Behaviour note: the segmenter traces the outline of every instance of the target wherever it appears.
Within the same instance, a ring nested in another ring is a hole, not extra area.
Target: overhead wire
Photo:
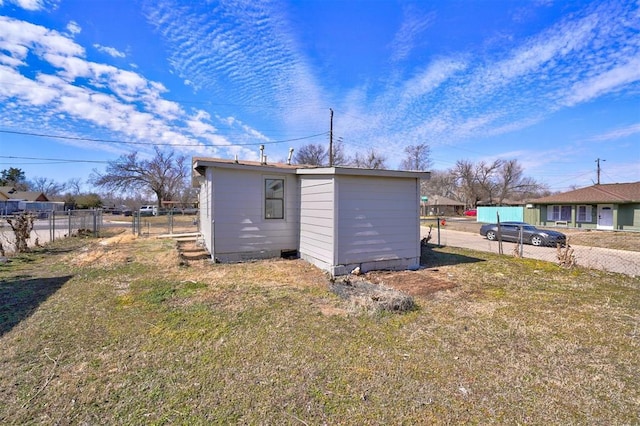
[[[244,146],[252,146],[276,144],[304,140],[327,135],[326,131],[321,133],[307,136],[282,140],[270,141],[262,141],[253,143],[230,143],[226,145],[210,145],[202,143],[194,144],[166,143],[147,142],[127,141],[112,140],[106,139],[82,137],[68,136],[49,134],[4,130],[0,130],[0,133],[21,135],[25,136],[42,137],[69,140],[83,141],[105,143],[111,143],[133,145],[162,146],[202,147],[204,146],[221,147]]]
[[[67,159],[51,158],[31,157],[9,156],[4,156],[0,155],[0,158],[10,159],[29,160],[43,161],[47,161],[47,163],[27,163],[30,164],[44,164],[67,163],[98,163],[103,164],[108,163],[108,161],[100,160],[85,160]]]

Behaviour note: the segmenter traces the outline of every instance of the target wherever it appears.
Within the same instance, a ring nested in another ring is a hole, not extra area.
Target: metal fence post
[[[52,226],[51,229],[52,232],[51,239],[52,242],[55,241],[55,211],[52,210],[50,214]]]
[[[503,251],[502,239],[501,226],[500,217],[499,212],[496,212],[497,217],[497,221],[498,241],[498,247],[499,253],[500,255],[504,254]]]
[[[68,219],[68,236],[71,237],[72,235],[72,225],[71,210],[69,210],[67,211]]]
[[[519,228],[519,234],[520,254],[520,258],[523,258],[523,245],[524,247],[523,238],[523,225],[520,225]]]

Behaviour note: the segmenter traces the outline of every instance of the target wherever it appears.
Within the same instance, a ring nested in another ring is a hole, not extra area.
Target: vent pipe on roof
[[[235,154],[235,158],[234,161],[235,163],[239,163],[238,156],[239,155]]]
[[[264,150],[264,145],[260,145],[260,163],[263,164],[265,163]]]
[[[291,161],[294,150],[294,148],[290,148],[289,151],[287,162],[288,165],[291,165]]]

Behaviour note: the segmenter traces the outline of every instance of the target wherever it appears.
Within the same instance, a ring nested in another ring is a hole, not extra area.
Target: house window
[[[581,205],[577,206],[577,222],[592,222],[592,206],[588,205]]]
[[[547,220],[552,221],[567,221],[567,222],[571,221],[571,209],[572,209],[570,205],[553,205],[548,207],[547,212]]]
[[[284,219],[284,179],[265,179],[265,219]]]

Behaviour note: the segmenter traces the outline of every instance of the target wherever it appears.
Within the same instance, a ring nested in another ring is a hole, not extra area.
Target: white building
[[[294,253],[333,275],[344,275],[359,266],[363,272],[379,269],[411,269],[419,267],[420,255],[420,179],[428,179],[430,173],[336,167],[315,167],[207,158],[193,158],[193,164],[200,186],[200,217],[201,231],[205,244],[214,260],[228,262],[260,258],[277,257]]]

